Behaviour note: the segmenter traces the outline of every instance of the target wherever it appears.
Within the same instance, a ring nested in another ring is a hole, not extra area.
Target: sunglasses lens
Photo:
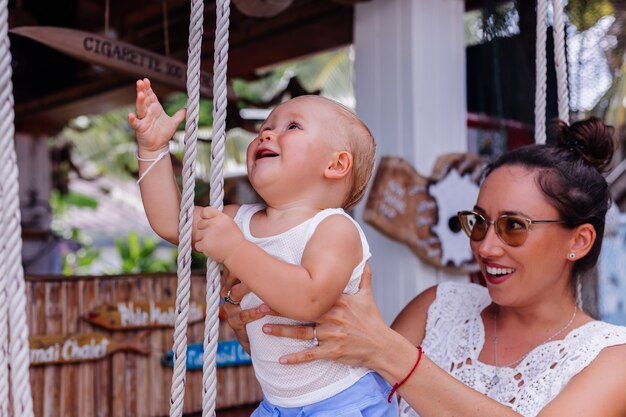
[[[506,215],[498,218],[496,222],[496,231],[503,241],[512,246],[519,246],[523,244],[527,238],[528,228],[528,224],[524,219],[514,216],[506,216]]]
[[[470,239],[474,241],[478,241],[483,240],[487,232],[489,225],[485,218],[481,216],[476,213],[470,212],[461,212],[458,216],[462,227],[464,231]]]

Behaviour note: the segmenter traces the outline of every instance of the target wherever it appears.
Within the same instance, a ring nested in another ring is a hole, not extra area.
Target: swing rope
[[[14,121],[10,43],[8,35],[8,0],[0,0],[0,83],[3,87],[0,93],[0,131],[4,134],[0,135],[0,179],[0,233],[2,240],[0,247],[0,415],[8,415],[9,405],[12,399],[13,415],[23,417],[33,416],[33,408],[29,372],[29,353],[28,330],[26,319],[26,302],[25,285],[21,254],[22,247],[19,202],[17,158],[14,141],[15,132]],[[11,395],[9,399],[9,382]]]
[[[546,51],[547,25],[547,0],[537,0],[536,65],[535,115],[535,140],[537,144],[544,144],[546,140],[546,125],[547,79],[546,75],[547,69]],[[558,118],[569,125],[569,94],[567,74],[567,60],[565,50],[565,8],[566,0],[552,0],[553,12],[553,23],[555,66],[557,85]],[[579,275],[576,279],[576,302],[579,308],[583,308],[582,291],[582,283]]]
[[[547,38],[546,28],[547,22],[547,0],[537,0],[536,47],[536,63],[535,108],[535,142],[543,145],[546,141],[546,110],[547,88],[547,77],[546,75],[547,69],[546,46]]]
[[[547,0],[537,0],[536,50],[535,121],[535,143],[542,144],[546,142],[546,113],[547,91],[547,60],[546,56],[547,24],[547,13],[548,9]],[[553,23],[555,66],[557,82],[558,116],[560,120],[569,123],[569,97],[567,73],[567,61],[565,51],[565,31],[564,27],[565,15],[565,0],[552,0],[553,12]]]
[[[210,188],[210,206],[223,210],[224,185],[223,174],[223,165],[225,157],[225,142],[227,104],[227,69],[229,41],[229,32],[230,0],[216,0],[216,24],[214,50],[213,87],[213,127],[211,147]],[[209,259],[207,265],[206,304],[207,311],[205,322],[203,345],[204,349],[203,366],[203,391],[202,395],[203,417],[211,417],[215,415],[215,406],[217,386],[216,365],[216,358],[219,324],[220,265],[213,260]]]
[[[178,266],[177,270],[178,280],[176,299],[176,317],[174,333],[174,366],[172,379],[170,417],[181,417],[183,412],[186,375],[187,349],[187,334],[191,277],[191,231],[193,220],[195,176],[195,165],[199,111],[200,62],[203,25],[203,12],[204,6],[202,0],[192,0],[189,29],[189,40],[186,87],[188,96],[184,143],[184,151],[182,177],[183,182],[179,223]]]
[[[569,97],[567,73],[567,63],[565,49],[565,30],[564,25],[565,15],[564,11],[566,0],[552,0],[554,15],[553,30],[555,42],[555,63],[557,82],[558,110],[558,115],[559,119],[569,124]]]
[[[179,228],[178,283],[176,300],[177,312],[174,334],[174,370],[172,380],[170,416],[182,416],[185,385],[187,338],[187,327],[189,311],[191,260],[191,228],[193,220],[195,173],[195,165],[199,111],[200,71],[201,46],[203,27],[203,2],[199,0],[192,0],[191,5],[187,75],[187,119],[185,131],[183,167],[182,175],[183,182]],[[227,89],[226,78],[228,46],[229,11],[230,0],[216,0],[216,28],[213,91],[213,137],[211,149],[210,205],[223,210],[223,165],[225,150],[225,126],[227,102]],[[219,323],[220,270],[217,262],[210,259],[207,263],[207,289],[206,296],[207,312],[205,321],[203,375],[203,416],[214,416],[216,395],[216,357]]]

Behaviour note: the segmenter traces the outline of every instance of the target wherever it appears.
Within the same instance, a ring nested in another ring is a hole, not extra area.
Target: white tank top
[[[249,323],[246,327],[250,342],[252,361],[256,376],[267,400],[276,405],[284,407],[299,407],[324,400],[344,390],[353,384],[370,370],[363,368],[357,368],[325,360],[321,360],[295,365],[283,365],[278,363],[278,357],[313,347],[312,341],[291,339],[265,335],[261,330],[263,325],[267,323],[294,324],[307,324],[283,317],[267,316],[259,320]],[[353,222],[359,233],[363,249],[363,259],[354,270],[343,292],[352,294],[357,292],[365,263],[371,256],[366,238],[358,223],[341,209],[326,209],[304,222],[278,235],[267,237],[254,237],[250,232],[250,220],[256,212],[265,209],[265,205],[241,205],[234,219],[246,238],[276,258],[292,264],[300,264],[303,252],[307,243],[320,223],[329,216],[340,215],[347,217]],[[254,308],[263,302],[253,293],[249,293],[240,301],[243,309]]]
[[[612,325],[601,321],[592,321],[570,331],[564,339],[551,341],[535,347],[515,369],[506,367],[496,367],[479,361],[478,357],[485,343],[485,330],[480,314],[491,302],[487,288],[478,285],[447,282],[438,285],[436,298],[428,312],[425,336],[422,344],[425,354],[440,367],[460,381],[526,417],[535,416],[562,391],[569,381],[593,361],[603,348],[626,343],[626,327]],[[400,417],[419,417],[417,413],[402,399],[400,406]]]

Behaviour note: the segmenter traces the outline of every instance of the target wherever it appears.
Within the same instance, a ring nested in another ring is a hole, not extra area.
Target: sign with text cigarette
[[[29,38],[80,60],[117,70],[141,78],[146,77],[178,89],[186,91],[186,80],[187,66],[181,62],[125,42],[92,33],[65,28],[40,26],[35,27],[25,26],[11,29],[9,33]],[[207,97],[212,97],[212,74],[207,72],[200,72],[200,95]]]

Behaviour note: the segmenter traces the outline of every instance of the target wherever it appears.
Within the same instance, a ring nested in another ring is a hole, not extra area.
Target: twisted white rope
[[[188,322],[191,275],[191,230],[193,219],[195,175],[195,165],[199,109],[200,71],[201,44],[203,28],[203,13],[204,5],[202,0],[191,0],[191,6],[187,71],[187,91],[188,97],[185,133],[182,178],[183,185],[179,223],[178,283],[176,298],[176,318],[174,334],[174,367],[172,380],[170,416],[175,417],[182,417],[186,376],[187,326]]]
[[[566,0],[552,0],[554,14],[553,31],[554,35],[555,63],[557,82],[558,108],[558,116],[560,120],[569,123],[569,97],[567,73],[567,63],[565,49],[565,36],[564,19],[565,13],[564,11]]]
[[[216,30],[214,52],[213,105],[213,129],[211,149],[210,192],[210,205],[221,210],[223,209],[224,186],[223,175],[223,166],[225,151],[225,138],[227,99],[227,67],[228,55],[230,0],[216,0]],[[207,263],[207,279],[206,298],[207,312],[205,321],[203,371],[203,417],[213,417],[215,413],[216,387],[216,358],[219,324],[218,314],[219,310],[220,276],[219,264],[210,259]]]
[[[0,404],[0,415],[8,415],[9,403],[9,381],[10,381],[13,415],[23,417],[33,416],[33,409],[29,373],[29,352],[28,329],[26,321],[26,296],[21,254],[22,247],[19,202],[17,160],[14,143],[14,121],[10,43],[8,36],[8,0],[0,0],[0,150],[0,179],[4,182],[0,187],[0,231],[2,239],[0,251],[0,321]]]
[[[537,0],[536,49],[536,67],[535,110],[535,143],[542,144],[546,142],[546,124],[547,78],[546,74],[547,70],[546,47],[547,35],[547,0]]]

